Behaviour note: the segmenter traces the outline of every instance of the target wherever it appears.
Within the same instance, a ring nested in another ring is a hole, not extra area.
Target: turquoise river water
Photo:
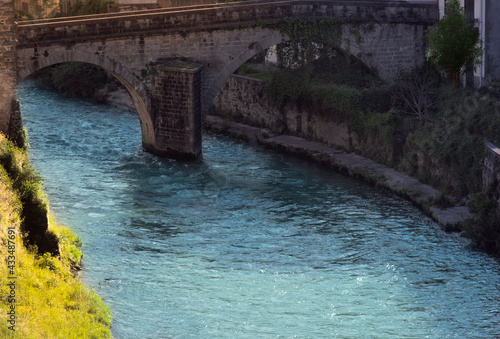
[[[286,156],[256,148],[215,135],[204,135],[203,158],[195,162],[179,162],[155,157],[142,151],[139,121],[136,113],[66,98],[38,89],[26,81],[18,87],[25,123],[30,135],[32,161],[44,178],[52,209],[61,223],[71,225],[83,237],[85,254],[82,278],[109,303],[114,315],[113,336],[118,339],[210,338],[500,338],[500,266],[498,260],[473,249],[467,241],[455,234],[448,234],[408,202],[363,183]]]

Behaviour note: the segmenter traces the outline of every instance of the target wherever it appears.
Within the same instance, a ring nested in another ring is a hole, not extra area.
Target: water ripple
[[[364,184],[283,155],[252,148],[224,137],[205,135],[203,160],[191,163],[160,159],[141,151],[140,125],[136,114],[61,97],[38,89],[27,82],[18,86],[25,123],[30,133],[33,163],[46,179],[45,186],[55,212],[63,223],[72,225],[83,237],[85,257],[83,276],[111,306],[114,316],[113,332],[116,338],[333,338],[500,338],[500,268],[495,259],[474,250],[466,240],[446,233],[408,203]]]

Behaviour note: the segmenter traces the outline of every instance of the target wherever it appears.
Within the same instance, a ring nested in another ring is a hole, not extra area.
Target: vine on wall
[[[342,26],[343,22],[334,18],[326,20],[318,20],[294,18],[283,21],[278,28],[283,36],[286,35],[290,40],[285,44],[283,43],[278,46],[278,59],[283,67],[297,67],[309,65],[316,57],[326,58],[332,53],[334,49],[340,47],[342,39]]]

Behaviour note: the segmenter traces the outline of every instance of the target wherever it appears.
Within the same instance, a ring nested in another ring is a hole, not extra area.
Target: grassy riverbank
[[[41,184],[38,176],[31,166],[25,151],[15,147],[0,133],[0,257],[2,258],[0,268],[0,322],[0,338],[59,338],[63,339],[78,338],[111,338],[111,313],[109,308],[96,293],[88,288],[74,275],[79,266],[82,256],[80,249],[81,241],[76,234],[67,227],[61,226],[56,223],[53,216],[50,217],[47,232],[55,241],[57,254],[43,253],[37,249],[37,244],[27,245],[29,241],[24,231],[24,224],[29,216],[23,215],[23,202],[28,190],[37,196],[35,201],[47,201],[40,188]]]

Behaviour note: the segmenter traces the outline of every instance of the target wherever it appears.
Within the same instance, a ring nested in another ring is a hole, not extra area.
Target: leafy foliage
[[[292,68],[310,65],[311,62],[317,57],[328,58],[333,51],[340,45],[342,34],[342,23],[336,19],[322,20],[306,20],[299,18],[285,20],[280,26],[280,32],[285,35],[290,39],[288,43],[278,45],[278,58],[282,67],[287,67]]]
[[[17,19],[20,20],[34,20],[35,18],[33,14],[28,11],[22,10],[15,10]]]
[[[458,84],[460,75],[464,73],[471,68],[475,68],[481,61],[482,49],[479,37],[479,32],[476,28],[468,26],[466,18],[458,0],[447,0],[447,15],[434,26],[433,26],[428,35],[428,39],[429,47],[427,53],[427,57],[441,70],[446,73],[453,84]]]
[[[492,253],[500,254],[500,212],[495,206],[500,198],[493,188],[497,186],[498,183],[494,183],[489,191],[485,192],[482,192],[472,195],[472,201],[469,207],[470,211],[476,216],[476,219],[470,221],[465,225],[464,230],[467,236],[472,239],[475,244],[480,248]]]
[[[310,69],[301,67],[303,68],[281,70],[273,73],[271,78],[263,83],[263,87],[266,99],[272,104],[276,106],[283,106],[288,102],[296,102],[304,93],[309,84],[311,75]]]
[[[86,0],[84,1],[78,0],[71,4],[67,13],[65,13],[65,16],[74,16],[96,14],[107,13],[108,6],[116,1],[110,0]]]
[[[59,4],[54,0],[28,0],[28,10],[15,10],[16,14],[17,20],[25,20],[44,19],[51,18],[55,17],[59,15]]]
[[[306,94],[316,109],[322,116],[329,117],[331,120],[341,122],[348,120],[353,113],[360,110],[360,106],[361,96],[360,91],[352,87],[344,85],[340,85],[320,83],[312,83],[307,90]]]
[[[454,173],[451,173],[454,177],[457,183],[454,193],[464,197],[471,192],[476,192],[481,189],[482,181],[482,172],[485,153],[484,140],[482,137],[475,135],[464,135],[460,130],[446,138],[444,143],[437,145],[440,158]]]

